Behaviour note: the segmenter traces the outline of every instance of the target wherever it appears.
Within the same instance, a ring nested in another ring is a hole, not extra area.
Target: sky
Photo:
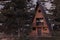
[[[1,5],[0,5],[0,10],[5,6]]]
[[[37,0],[32,0],[34,5],[35,3],[36,5]]]
[[[49,9],[53,6],[52,5],[50,2],[46,2],[45,5],[46,8]]]
[[[50,2],[46,2],[45,5],[46,8],[47,6],[47,9],[50,9],[52,4]],[[37,0],[30,0],[33,1],[33,4],[36,5]],[[2,8],[5,6],[1,5],[0,5],[0,11],[1,9]],[[54,0],[52,0],[52,1],[53,1]]]

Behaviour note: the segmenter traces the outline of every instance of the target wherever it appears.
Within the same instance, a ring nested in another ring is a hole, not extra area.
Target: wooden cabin
[[[36,11],[34,19],[32,25],[32,30],[30,34],[31,37],[51,37],[51,33],[50,32],[49,27],[44,16],[44,13],[42,11],[40,6],[38,6]]]

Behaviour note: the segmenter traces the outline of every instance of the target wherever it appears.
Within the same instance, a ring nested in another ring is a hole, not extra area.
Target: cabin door
[[[37,33],[40,38],[41,35],[41,28],[37,28]]]

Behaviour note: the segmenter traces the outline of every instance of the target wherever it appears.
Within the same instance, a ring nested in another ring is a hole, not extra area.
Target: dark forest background
[[[0,26],[0,32],[3,32],[7,34],[10,35],[11,33],[15,35],[18,35],[18,32],[21,32],[22,31],[23,32],[23,34],[28,35],[29,32],[30,32],[32,27],[31,26],[29,27],[24,26],[26,24],[27,21],[26,20],[28,20],[30,17],[28,16],[33,15],[34,16],[34,14],[27,14],[27,11],[26,11],[27,9],[26,9],[26,4],[27,4],[26,0],[12,0],[12,2],[9,2],[9,3],[4,4],[6,6],[1,10],[2,13],[0,14],[0,23],[3,23],[3,25],[2,26]],[[56,9],[53,11],[54,12],[54,15],[53,15],[54,16],[55,24],[58,26],[59,29],[60,29],[60,0],[54,0],[54,2],[53,3],[56,5]],[[57,39],[56,40],[58,39],[59,40],[58,38],[58,36],[60,36],[60,31],[56,31],[52,34],[57,36]],[[31,25],[32,22],[32,19],[30,19],[29,24]],[[24,33],[24,29],[27,29]],[[23,30],[20,29],[23,29]],[[20,30],[20,31],[17,31]],[[29,30],[27,31],[27,30]],[[29,1],[29,0],[28,0]],[[33,12],[34,13],[34,12]],[[26,21],[26,22],[25,22]],[[26,33],[26,34],[25,33]]]

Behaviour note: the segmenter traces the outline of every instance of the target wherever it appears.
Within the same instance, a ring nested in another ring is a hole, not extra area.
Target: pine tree
[[[27,21],[26,21],[26,19],[28,20],[28,18],[31,16],[28,16],[29,14],[27,13],[27,11],[26,11],[27,9],[26,9],[26,0],[16,0],[16,1],[15,0],[12,0],[12,2],[9,2],[5,4],[5,6],[4,9],[2,9],[2,15],[6,17],[6,19],[3,25],[3,31],[4,33],[8,34],[8,35],[13,34],[13,35],[19,35],[20,33],[19,32],[20,32],[20,29],[22,33],[22,35],[24,36],[24,38],[28,36],[26,36],[28,34],[28,32],[30,32],[30,28],[31,26],[29,26],[27,27],[27,26],[24,26]],[[30,22],[31,22],[31,19]],[[21,30],[22,27],[22,30]],[[29,17],[27,18],[27,17]],[[25,9],[24,9],[25,8]],[[26,21],[26,22],[25,21]],[[31,23],[30,24],[31,24]],[[25,30],[26,29],[26,30]],[[23,37],[22,38],[23,38]]]

